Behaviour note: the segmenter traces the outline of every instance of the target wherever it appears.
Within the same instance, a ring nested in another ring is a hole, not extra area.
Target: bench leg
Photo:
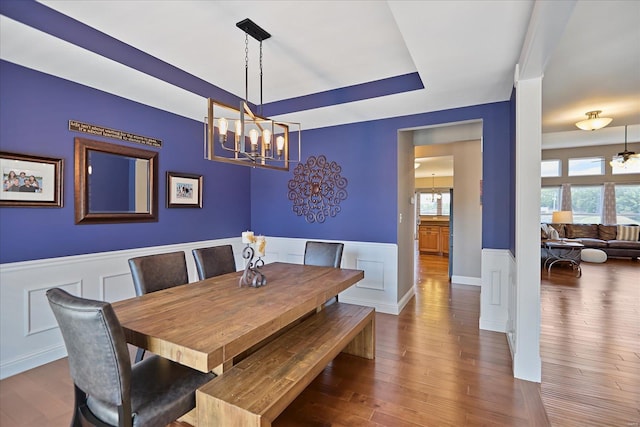
[[[271,422],[257,415],[211,396],[197,390],[196,393],[196,406],[198,427],[271,427]]]
[[[197,408],[195,408],[190,411],[178,419],[178,421],[190,424],[192,426],[197,426],[199,425],[197,419]]]
[[[342,352],[353,355],[369,359],[375,359],[375,317],[373,313],[370,317],[370,321],[364,329],[360,332],[354,338],[345,348]]]
[[[233,361],[227,361],[215,367],[212,371],[214,373],[219,376],[220,375],[221,375],[226,371],[230,369],[233,365]]]

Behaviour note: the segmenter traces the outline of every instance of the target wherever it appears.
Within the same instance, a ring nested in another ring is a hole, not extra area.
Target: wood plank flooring
[[[542,385],[512,378],[509,350],[504,334],[478,330],[480,288],[448,283],[446,258],[421,254],[418,265],[421,280],[416,286],[416,296],[399,316],[376,313],[376,359],[371,361],[340,354],[274,422],[274,427],[295,426],[547,426],[640,426],[640,262],[613,259],[604,264],[583,264],[583,278],[575,278],[570,268],[554,267],[550,276],[542,272],[541,354],[543,362]],[[69,426],[73,396],[66,358],[0,381],[0,427]],[[189,425],[176,422],[171,427],[184,427]]]
[[[541,272],[541,340],[542,374],[541,396],[549,418],[554,426],[640,426],[640,262],[621,259],[610,259],[604,264],[582,263],[583,276],[577,279],[570,268],[554,266],[550,275],[545,272]]]

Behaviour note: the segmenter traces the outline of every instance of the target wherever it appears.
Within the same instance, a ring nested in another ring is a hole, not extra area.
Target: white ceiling
[[[263,91],[265,103],[312,94],[416,72],[426,88],[380,97],[284,114],[280,119],[299,122],[307,129],[507,100],[512,92],[514,71],[530,24],[534,32],[538,23],[531,19],[534,2],[526,0],[474,1],[202,1],[182,0],[77,1],[41,0],[43,4],[84,23],[203,80],[244,98],[244,33],[234,25],[247,16],[273,35],[264,42],[264,68]],[[543,132],[555,134],[571,131],[572,139],[584,135],[573,126],[588,110],[603,109],[603,116],[614,117],[612,128],[640,122],[640,1],[593,1],[577,1],[558,44],[546,48],[553,52],[545,70],[543,82]],[[134,69],[128,64],[109,59],[4,16],[0,18],[0,58],[192,118],[201,120],[205,114],[205,98]],[[250,38],[250,101],[259,104],[257,42]]]

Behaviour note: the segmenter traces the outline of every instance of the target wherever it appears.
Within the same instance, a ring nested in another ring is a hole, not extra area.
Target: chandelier
[[[300,149],[301,128],[299,123],[282,122],[262,117],[262,85],[263,67],[262,42],[272,36],[248,18],[237,23],[236,26],[245,32],[245,99],[239,102],[239,108],[224,104],[209,98],[208,103],[207,116],[205,120],[205,158],[209,160],[218,161],[249,166],[289,171],[289,163],[294,161],[299,162],[301,154]],[[248,102],[248,68],[249,36],[258,41],[260,48],[260,115],[254,113],[251,109]],[[297,144],[297,160],[290,160],[292,138]]]
[[[586,119],[578,122],[574,125],[583,130],[597,130],[605,127],[610,124],[613,119],[611,118],[599,117],[599,114],[603,111],[599,110],[586,112],[585,114],[589,117]]]
[[[435,188],[435,174],[432,174],[432,184],[431,201],[434,202],[435,202],[443,197],[442,196],[440,193],[436,193]]]
[[[640,163],[640,155],[632,151],[628,151],[627,146],[627,126],[625,126],[625,140],[624,151],[619,153],[611,158],[610,165],[615,169],[622,169],[635,168],[636,164]]]

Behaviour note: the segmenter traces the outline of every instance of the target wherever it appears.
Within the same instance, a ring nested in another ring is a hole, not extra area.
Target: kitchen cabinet
[[[419,228],[419,249],[421,252],[434,253],[438,253],[441,251],[440,240],[440,227],[436,226],[425,226],[421,225]]]
[[[440,228],[440,233],[441,251],[444,255],[449,253],[449,226],[443,226],[441,227]]]
[[[448,254],[449,250],[449,226],[448,222],[440,221],[437,224],[435,221],[431,223],[427,222],[421,223],[418,228],[418,236],[419,242],[418,247],[420,252],[427,253],[444,254]]]

